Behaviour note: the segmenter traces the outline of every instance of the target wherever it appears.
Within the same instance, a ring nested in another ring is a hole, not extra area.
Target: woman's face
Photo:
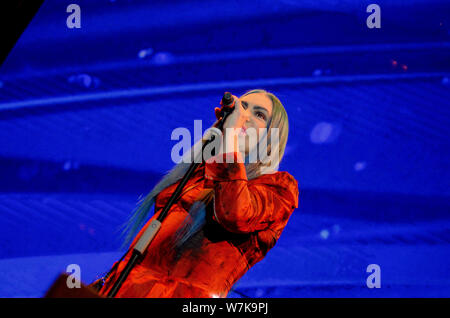
[[[245,130],[249,128],[254,128],[256,133],[257,138],[249,138],[249,134],[239,134],[239,150],[247,155],[254,149],[259,141],[262,137],[259,130],[261,128],[267,128],[270,119],[272,115],[272,100],[263,93],[253,93],[240,98],[242,106],[244,110],[243,115],[246,119],[243,128]]]

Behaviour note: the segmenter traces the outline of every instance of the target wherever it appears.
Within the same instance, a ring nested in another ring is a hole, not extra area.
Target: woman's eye
[[[266,119],[266,115],[265,117],[264,113],[260,112],[257,112],[257,114],[255,114],[264,120]]]
[[[248,104],[246,102],[242,102],[242,105],[244,109],[247,109],[248,108]]]

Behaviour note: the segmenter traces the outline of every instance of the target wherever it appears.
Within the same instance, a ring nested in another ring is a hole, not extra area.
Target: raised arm
[[[215,194],[214,201],[214,219],[230,232],[245,233],[266,230],[274,223],[286,221],[294,209],[298,207],[298,187],[297,182],[288,172],[277,172],[271,175],[263,175],[251,181],[247,180],[246,170],[239,152],[222,154],[222,163],[214,162],[215,158],[210,158],[205,164],[205,187],[214,189]],[[226,156],[232,156],[234,163],[226,163]]]

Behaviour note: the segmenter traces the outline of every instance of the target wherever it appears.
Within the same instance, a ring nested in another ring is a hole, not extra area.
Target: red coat
[[[162,223],[161,228],[149,246],[141,262],[135,266],[115,297],[226,297],[233,285],[256,263],[263,259],[268,251],[274,246],[294,209],[298,207],[298,183],[288,172],[282,171],[263,175],[251,180],[247,180],[244,164],[236,161],[239,154],[234,152],[234,163],[218,163],[209,161],[199,166],[184,188],[189,190],[183,192],[180,199],[173,206]],[[188,214],[189,208],[204,189],[213,189],[215,193],[214,202],[214,209],[207,209],[206,214],[207,223],[194,239],[196,248],[190,249],[177,258],[174,251],[169,247],[168,242]],[[151,220],[157,217],[177,186],[178,182],[159,192],[155,202],[155,214]],[[129,255],[117,267],[119,268],[107,280],[101,291],[105,296],[120,272],[124,268]],[[133,246],[151,221],[149,221],[138,234],[132,244]]]

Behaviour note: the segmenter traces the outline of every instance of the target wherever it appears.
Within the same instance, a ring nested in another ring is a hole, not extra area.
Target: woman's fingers
[[[241,101],[240,100],[237,96],[233,95],[232,95],[235,101],[235,110],[232,112],[237,111],[239,113],[241,113],[242,107]]]
[[[239,108],[238,110],[239,104],[239,99],[234,95],[232,95],[233,98],[235,102],[234,108],[231,114],[228,115],[226,119],[223,127],[226,128],[230,128],[234,127],[235,123],[239,116]]]
[[[244,109],[240,100],[236,95],[232,95],[234,99],[235,103],[233,112],[228,116],[225,122],[224,128],[241,128],[244,124],[246,120],[246,116],[247,116],[245,109]]]

